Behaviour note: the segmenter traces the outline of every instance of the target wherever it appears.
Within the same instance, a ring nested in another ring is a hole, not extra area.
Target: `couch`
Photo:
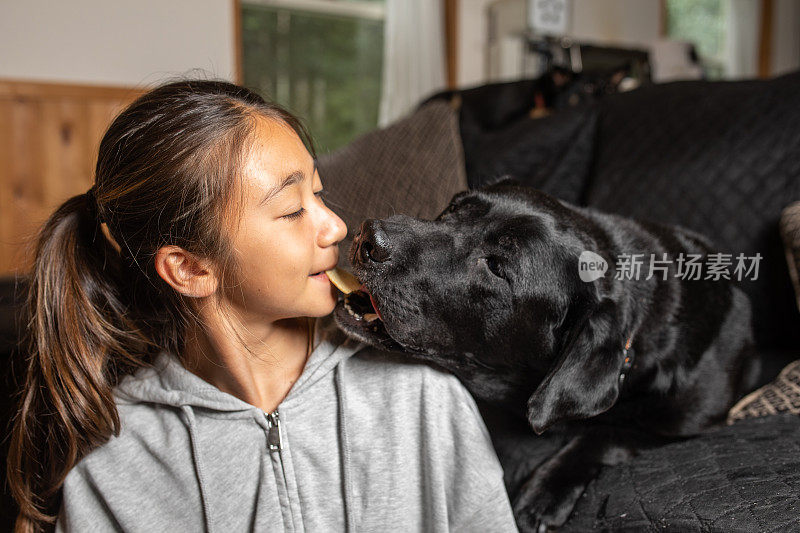
[[[318,158],[329,205],[345,219],[349,229],[343,252],[363,219],[401,213],[426,218],[435,217],[454,193],[507,175],[570,202],[627,216],[686,226],[709,236],[725,252],[762,255],[759,279],[741,284],[753,303],[755,336],[763,369],[759,385],[766,391],[781,369],[800,356],[800,317],[778,225],[782,210],[800,196],[800,73],[772,80],[736,82],[682,82],[644,87],[628,93],[607,95],[546,113],[530,113],[528,100],[503,101],[502,120],[492,113],[492,90],[453,97],[458,91],[434,98],[402,120],[382,130],[373,131],[337,151]],[[649,450],[627,463],[604,470],[585,492],[562,531],[800,531],[800,419],[787,408],[770,408],[769,398],[756,391],[739,410],[734,423],[696,438]],[[0,281],[0,354],[7,370],[21,361],[18,349],[19,292],[13,280]],[[522,450],[497,450],[501,461],[510,453],[541,453],[543,441],[531,433]],[[0,506],[0,530],[11,524],[13,505],[5,486]],[[21,374],[8,371],[4,377],[4,390],[12,390]],[[12,404],[5,402],[3,422],[7,421]],[[340,265],[347,267],[347,253],[341,253]]]

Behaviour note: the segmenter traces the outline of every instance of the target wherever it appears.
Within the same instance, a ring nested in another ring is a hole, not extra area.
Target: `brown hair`
[[[13,428],[8,459],[8,478],[12,492],[21,509],[14,530],[28,532],[52,529],[61,499],[61,487],[68,472],[83,456],[120,432],[120,420],[111,391],[121,377],[149,363],[161,349],[181,353],[183,332],[196,317],[191,302],[172,289],[155,271],[154,257],[159,248],[170,243],[214,262],[224,268],[235,268],[229,243],[224,235],[222,221],[235,216],[242,167],[257,119],[266,118],[291,126],[314,154],[308,133],[294,116],[247,89],[219,80],[182,80],[164,84],[138,98],[113,121],[101,141],[93,186],[88,193],[69,198],[47,221],[39,234],[27,300],[29,339],[26,378]],[[120,251],[103,235],[103,222]]]

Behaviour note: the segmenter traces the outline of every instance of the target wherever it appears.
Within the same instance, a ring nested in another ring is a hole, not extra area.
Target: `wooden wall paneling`
[[[26,272],[29,268],[35,237],[41,225],[54,210],[71,196],[85,192],[93,183],[97,153],[102,135],[117,113],[144,91],[139,89],[22,82],[0,80],[0,276]]]
[[[10,242],[12,237],[8,220],[10,219],[12,206],[11,191],[11,169],[10,165],[12,146],[12,129],[11,125],[12,115],[12,102],[8,100],[0,100],[0,272],[8,272],[12,270],[13,262],[11,258],[12,250]]]
[[[43,102],[18,96],[11,101],[11,157],[6,164],[10,169],[9,182],[4,185],[10,193],[11,203],[8,213],[3,220],[8,236],[6,243],[9,248],[7,260],[10,264],[10,271],[28,270],[29,250],[32,246],[37,227],[43,218],[46,189],[43,180],[43,141],[40,128],[43,117]]]
[[[121,100],[111,99],[112,100],[92,101],[88,102],[87,107],[87,117],[88,139],[86,159],[89,163],[89,176],[93,181],[99,147],[103,134],[114,118],[118,114],[122,111],[127,103]]]
[[[44,103],[41,127],[43,151],[41,155],[44,163],[43,176],[44,196],[43,207],[51,212],[67,199],[88,189],[92,182],[89,168],[90,162],[85,160],[88,152],[86,109],[85,103],[70,99],[52,99]]]

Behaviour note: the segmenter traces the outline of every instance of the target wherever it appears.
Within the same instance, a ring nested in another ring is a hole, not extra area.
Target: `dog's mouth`
[[[381,347],[388,350],[397,351],[404,351],[402,346],[390,336],[386,328],[386,324],[375,299],[363,286],[362,289],[347,294],[338,302],[334,311],[334,316],[340,328],[351,336],[369,344]]]

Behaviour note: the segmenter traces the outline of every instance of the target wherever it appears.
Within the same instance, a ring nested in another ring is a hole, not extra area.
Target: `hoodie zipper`
[[[282,502],[282,512],[284,520],[284,529],[287,531],[295,531],[293,511],[289,496],[289,485],[282,452],[283,448],[281,424],[280,416],[277,409],[271,413],[265,412],[264,413],[268,428],[267,435],[267,447],[273,459],[273,465],[276,469],[275,473],[278,486],[279,498]]]
[[[282,448],[282,440],[280,420],[279,414],[277,410],[270,413],[264,413],[268,424],[268,437],[267,441],[269,451],[280,451]]]

